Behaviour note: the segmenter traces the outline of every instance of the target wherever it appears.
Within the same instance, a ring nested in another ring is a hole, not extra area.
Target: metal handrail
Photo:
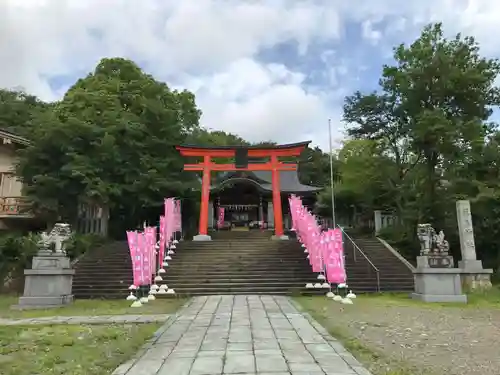
[[[379,270],[368,257],[359,247],[353,240],[343,229],[340,225],[336,225],[342,232],[351,242],[353,244],[354,250],[353,254],[354,256],[354,260],[356,263],[356,250],[360,252],[360,254],[364,257],[371,267],[375,270],[376,274],[377,282],[377,291],[380,292],[380,272]]]

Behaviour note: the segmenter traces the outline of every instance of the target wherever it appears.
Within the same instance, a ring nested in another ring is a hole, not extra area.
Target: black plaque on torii
[[[238,169],[246,169],[248,166],[248,148],[236,148],[235,151],[235,167]]]

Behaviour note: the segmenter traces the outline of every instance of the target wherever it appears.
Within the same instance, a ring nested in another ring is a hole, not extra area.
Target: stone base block
[[[16,309],[37,309],[52,308],[64,306],[73,303],[73,295],[64,295],[66,296],[50,297],[29,296],[25,297],[25,296],[19,298],[19,304],[11,307],[11,308]]]
[[[463,273],[461,276],[461,280],[463,289],[469,291],[481,291],[488,290],[492,288],[491,277],[493,270],[486,269],[479,273]],[[464,271],[468,272],[467,270]]]
[[[212,239],[210,235],[206,235],[198,234],[193,237],[193,241],[211,241]]]
[[[417,268],[454,268],[454,260],[452,256],[439,256],[426,255],[422,256],[417,256]]]
[[[72,294],[72,281],[75,270],[73,269],[29,269],[24,271],[25,277],[25,283],[23,297],[51,297],[58,298]]]
[[[289,240],[289,237],[286,235],[276,236],[278,235],[272,235],[271,238],[271,240]]]
[[[466,296],[462,293],[461,275],[463,271],[461,269],[453,268],[418,268],[413,271],[415,282],[415,291],[412,295],[412,299],[418,299],[427,302],[466,302],[467,300]]]
[[[419,300],[425,302],[431,302],[452,303],[467,303],[467,297],[465,294],[455,295],[434,295],[428,294],[412,293],[411,296],[412,299]]]
[[[43,250],[38,252],[38,256],[33,257],[32,265],[32,269],[45,269],[43,270],[52,269],[67,269],[71,268],[70,263],[70,258],[61,253],[50,253],[50,255],[43,255],[47,253]]]
[[[482,261],[478,260],[462,260],[458,262],[458,267],[465,270],[483,270]]]

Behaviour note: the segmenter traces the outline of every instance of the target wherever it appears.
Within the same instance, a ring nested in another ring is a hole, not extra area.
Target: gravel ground
[[[352,306],[338,304],[325,298],[299,298],[298,301],[333,332],[342,332],[343,336],[355,338],[368,348],[383,355],[385,359],[374,360],[366,365],[376,374],[385,374],[401,363],[414,370],[399,373],[409,374],[500,375],[500,308],[494,305],[477,307],[446,307],[419,303],[401,299],[396,301],[385,298],[364,298],[360,295]]]

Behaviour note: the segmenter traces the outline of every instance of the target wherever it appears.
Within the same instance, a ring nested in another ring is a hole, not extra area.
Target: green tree
[[[418,218],[427,220],[439,225],[443,223],[443,207],[438,203],[443,177],[443,167],[465,157],[476,147],[480,147],[491,127],[487,122],[493,106],[498,106],[500,99],[498,88],[493,84],[500,71],[498,60],[482,58],[479,54],[479,47],[472,37],[463,37],[459,34],[451,40],[444,38],[441,23],[425,27],[420,37],[409,46],[401,45],[395,49],[394,56],[397,63],[393,66],[384,66],[380,83],[380,92],[367,95],[357,93],[346,100],[345,119],[350,122],[350,134],[356,137],[384,140],[387,144],[387,151],[396,161],[399,170],[393,187],[399,188],[408,172],[417,167],[422,168],[417,184],[420,190]]]
[[[307,147],[298,160],[298,172],[301,183],[321,187],[330,185],[330,159],[329,155],[325,153],[318,147],[311,148]],[[336,156],[333,160],[334,178],[338,178],[338,170],[339,164]]]
[[[339,152],[337,165],[338,171],[334,187],[336,217],[345,223],[351,219],[354,213],[359,213],[366,217],[370,217],[375,209],[393,209],[392,190],[387,182],[387,176],[393,167],[393,161],[382,155],[377,141],[371,140],[351,140],[346,142]],[[318,205],[322,214],[331,216],[331,190],[329,187],[320,194]]]
[[[35,119],[43,113],[50,110],[53,105],[44,102],[40,100],[35,96],[26,94],[25,92],[0,89],[0,128],[2,129],[27,138],[31,138],[31,128],[38,125],[33,120]]]
[[[72,219],[76,216],[78,201],[110,206],[112,212],[111,217],[117,218],[126,229],[138,223],[127,222],[131,219],[144,220],[161,210],[162,201],[164,196],[182,196],[193,187],[194,179],[192,175],[182,171],[183,161],[173,146],[184,142],[192,132],[197,130],[200,113],[196,106],[194,96],[190,92],[172,90],[165,84],[142,72],[138,66],[129,60],[115,58],[102,60],[94,71],[71,87],[52,112],[39,117],[40,125],[33,134],[35,142],[21,153],[18,171],[27,187],[27,193],[39,211]]]

